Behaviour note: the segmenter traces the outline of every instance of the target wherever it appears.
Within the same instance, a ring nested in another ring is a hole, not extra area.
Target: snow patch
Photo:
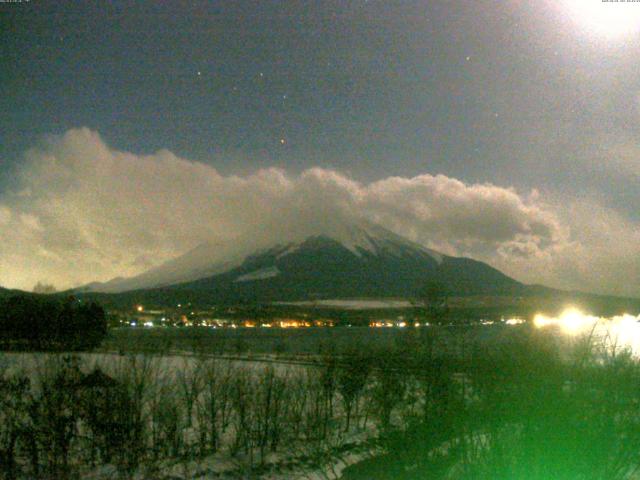
[[[378,255],[385,253],[401,257],[412,251],[424,253],[429,256],[439,264],[443,262],[443,256],[439,253],[424,246],[394,233],[387,229],[378,225],[364,222],[356,225],[344,225],[340,228],[337,228],[329,237],[337,241],[360,258],[362,252],[368,252],[374,255]]]
[[[281,273],[277,266],[272,266],[263,268],[237,277],[233,282],[241,282],[257,280],[262,280],[274,277]]]
[[[318,232],[317,236],[323,236],[337,242],[356,256],[361,257],[365,252],[375,256],[385,254],[391,255],[401,258],[408,255],[418,256],[422,254],[429,256],[439,264],[443,262],[443,256],[439,253],[405,238],[377,225],[362,222],[358,224],[341,224],[335,225],[331,232]],[[297,251],[308,237],[303,240],[291,244],[276,256],[277,260]]]
[[[293,244],[277,255],[276,259],[279,260],[279,259],[297,251],[300,247],[300,246],[299,242],[298,244]]]

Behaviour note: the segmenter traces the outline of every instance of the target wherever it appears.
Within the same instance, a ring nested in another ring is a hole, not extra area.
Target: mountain
[[[523,285],[487,265],[470,259],[449,257],[403,242],[371,240],[372,249],[364,249],[358,246],[352,249],[328,236],[311,237],[300,243],[275,247],[269,250],[249,257],[239,266],[222,274],[171,287],[176,289],[209,292],[216,297],[225,299],[298,300],[317,298],[353,298],[414,297],[417,291],[429,280],[442,282],[447,285],[449,290],[458,295],[512,293],[520,289]]]
[[[96,282],[83,286],[82,290],[97,292],[113,293],[172,285],[211,276],[231,269],[241,264],[247,255],[247,249],[239,245],[227,244],[220,245],[207,243],[199,246],[185,254],[137,276],[129,278],[118,277],[103,283]]]
[[[437,281],[445,284],[453,295],[497,294],[515,294],[523,290],[524,285],[484,263],[466,258],[459,258],[441,254],[375,225],[343,225],[328,234],[311,235],[299,240],[271,245],[248,254],[244,253],[250,244],[230,246],[203,245],[163,265],[136,277],[87,286],[88,290],[102,292],[118,292],[144,289],[152,297],[179,296],[208,301],[305,300],[317,298],[347,298],[414,297],[418,289],[428,281]]]

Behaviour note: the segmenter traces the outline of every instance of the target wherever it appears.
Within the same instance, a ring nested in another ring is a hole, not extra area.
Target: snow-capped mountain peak
[[[366,252],[373,255],[378,255],[384,253],[394,255],[400,255],[408,249],[414,249],[425,253],[432,257],[438,263],[442,262],[443,257],[440,253],[430,249],[396,234],[385,228],[378,225],[363,222],[359,224],[346,224],[328,234],[323,235],[339,243],[357,256],[360,256]]]
[[[270,244],[258,234],[234,241],[222,243],[204,243],[186,253],[163,264],[134,277],[123,279],[115,279],[105,283],[94,283],[86,288],[93,291],[112,292],[159,287],[188,282],[225,273],[237,268],[252,258],[256,258],[266,254],[272,254],[275,262],[280,261],[304,248],[309,246],[311,240],[321,238],[328,239],[343,247],[357,258],[385,255],[401,257],[409,252],[429,257],[439,264],[444,259],[441,254],[400,236],[380,226],[365,222],[357,223],[335,222],[330,230],[309,228],[301,229],[292,235],[288,242],[274,242]],[[276,277],[279,272],[274,264],[257,268],[255,272],[246,272],[238,276],[236,280],[240,282]]]

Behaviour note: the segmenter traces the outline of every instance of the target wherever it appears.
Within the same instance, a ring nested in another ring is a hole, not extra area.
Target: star
[[[466,61],[470,61],[471,60],[471,56],[466,56]]]
[[[201,71],[197,71],[197,76],[201,76]]]

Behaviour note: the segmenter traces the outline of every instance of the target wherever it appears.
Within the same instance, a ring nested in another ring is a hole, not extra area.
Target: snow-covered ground
[[[97,368],[116,379],[129,378],[144,385],[145,415],[153,423],[152,405],[169,401],[167,409],[173,402],[179,409],[181,430],[179,434],[183,454],[151,462],[143,462],[132,478],[141,480],[147,478],[170,479],[259,478],[269,480],[338,478],[345,467],[377,453],[378,449],[372,441],[376,433],[373,422],[357,425],[345,433],[340,423],[333,427],[327,437],[319,443],[304,440],[306,433],[290,436],[274,451],[268,450],[263,460],[259,460],[258,447],[254,445],[250,454],[232,449],[232,443],[237,440],[236,432],[237,424],[233,421],[221,431],[220,444],[217,453],[201,455],[198,451],[202,424],[197,404],[193,407],[193,421],[187,427],[183,389],[194,375],[200,375],[204,383],[208,373],[216,373],[219,379],[226,378],[231,389],[235,378],[244,376],[256,382],[248,390],[254,398],[246,399],[249,403],[259,403],[266,372],[271,371],[283,382],[280,387],[288,390],[282,401],[294,402],[295,389],[318,384],[312,379],[316,369],[304,366],[273,363],[253,362],[246,360],[226,360],[176,355],[151,356],[147,355],[78,354],[79,364],[85,375]],[[0,377],[20,373],[31,379],[34,394],[39,395],[41,382],[51,378],[65,355],[37,353],[0,353]],[[81,478],[100,480],[119,478],[116,465],[103,465],[93,469],[82,468]],[[333,413],[329,421],[335,423],[341,415],[339,398],[335,392]],[[305,415],[313,415],[310,392],[309,403],[299,411]],[[285,404],[279,421],[286,423],[292,421],[285,410],[290,406]],[[205,395],[205,385],[201,382],[195,403],[198,404],[201,395]],[[251,415],[259,422],[260,411],[256,410]],[[202,407],[206,408],[207,399],[202,396]],[[229,409],[237,408],[229,398]],[[86,428],[80,425],[79,432]]]

